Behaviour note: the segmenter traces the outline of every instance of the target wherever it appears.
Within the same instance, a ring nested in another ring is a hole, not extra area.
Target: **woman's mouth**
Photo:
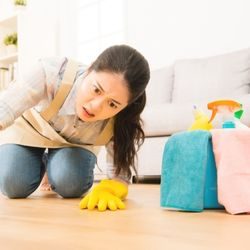
[[[83,116],[84,116],[88,118],[94,117],[95,115],[90,113],[86,108],[82,107],[83,111]]]

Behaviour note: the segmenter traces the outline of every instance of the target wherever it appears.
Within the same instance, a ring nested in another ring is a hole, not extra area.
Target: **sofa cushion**
[[[187,130],[191,125],[194,119],[193,116],[193,103],[186,103],[185,105],[180,103],[165,103],[163,104],[156,104],[145,108],[142,114],[143,125],[144,131],[146,136],[163,136],[170,135],[176,132]],[[206,103],[198,105],[203,111],[206,107]]]
[[[173,94],[172,98],[173,102],[179,102],[183,103],[188,102],[210,101],[221,98],[231,98],[240,96],[249,92],[250,76],[250,49],[246,49],[239,51],[222,55],[207,58],[199,59],[182,60],[176,61],[174,68],[174,81]]]
[[[147,101],[146,105],[158,104],[161,103],[170,102],[171,100],[173,85],[173,65],[171,66],[165,67],[160,69],[154,70],[151,73],[150,80],[146,89]]]

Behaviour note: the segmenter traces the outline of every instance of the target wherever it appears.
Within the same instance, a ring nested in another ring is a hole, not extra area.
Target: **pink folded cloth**
[[[225,209],[231,214],[246,213],[250,212],[250,129],[215,129],[211,130],[212,136],[212,140],[213,148],[217,170],[218,190],[218,200],[220,204],[224,205]]]

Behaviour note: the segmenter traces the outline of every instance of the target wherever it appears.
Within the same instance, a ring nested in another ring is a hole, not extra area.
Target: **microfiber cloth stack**
[[[211,143],[211,135],[209,132],[201,130],[194,131],[177,133],[170,137],[165,146],[162,164],[161,189],[161,207],[177,210],[192,211],[201,211],[205,208],[218,208],[222,207],[218,204],[217,195],[217,188],[216,171],[214,158]]]

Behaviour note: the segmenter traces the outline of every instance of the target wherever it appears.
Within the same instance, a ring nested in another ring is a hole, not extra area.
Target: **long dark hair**
[[[114,165],[116,169],[115,175],[117,175],[121,173],[130,178],[132,174],[131,167],[137,175],[137,171],[135,165],[135,161],[137,154],[139,148],[143,142],[145,136],[142,127],[142,123],[140,115],[145,106],[146,100],[146,96],[145,89],[150,77],[150,72],[148,62],[138,51],[131,47],[126,45],[115,45],[104,50],[98,57],[90,67],[89,70],[93,70],[97,72],[105,71],[122,74],[126,82],[130,95],[129,105],[121,111],[115,116],[113,142],[114,140]]]

